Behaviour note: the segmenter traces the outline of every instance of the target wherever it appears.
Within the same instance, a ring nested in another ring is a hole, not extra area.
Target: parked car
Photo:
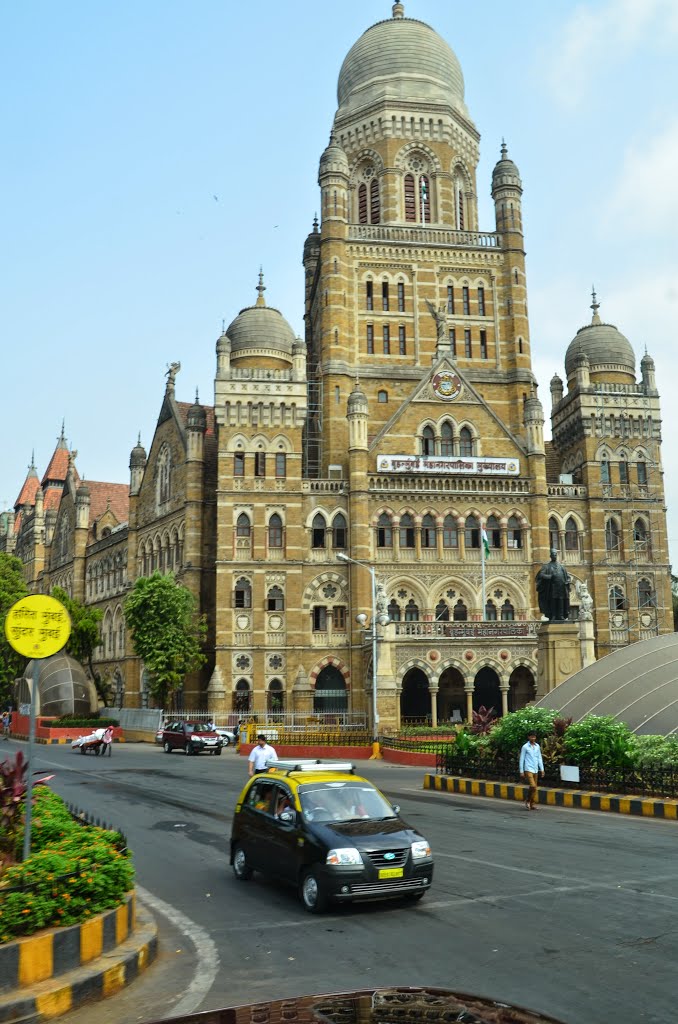
[[[240,794],[233,818],[230,861],[237,880],[248,881],[257,870],[297,887],[303,906],[311,913],[321,913],[331,901],[351,901],[396,898],[421,899],[431,886],[434,866],[429,842],[401,818],[398,810],[371,782],[354,774],[352,765],[282,760],[250,779]]]
[[[223,746],[226,747],[236,742],[236,735],[234,731],[231,727],[221,726],[215,726],[215,731],[222,739]]]
[[[163,731],[163,738],[162,743],[164,751],[168,754],[177,749],[183,750],[184,754],[197,754],[204,751],[221,756],[223,743],[221,738],[208,724],[185,721],[177,721],[169,724]]]

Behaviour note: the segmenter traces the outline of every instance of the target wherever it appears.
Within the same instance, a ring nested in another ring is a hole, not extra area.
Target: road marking
[[[548,873],[531,869],[527,869],[501,863],[482,860],[476,857],[469,857],[461,855],[457,855],[435,851],[434,854],[434,860],[440,858],[453,859],[494,868],[530,875],[534,875],[557,880],[561,880],[568,879],[575,882],[582,883],[587,883],[586,879],[560,874]]]
[[[137,884],[136,891],[142,902],[158,913],[165,917],[190,940],[197,953],[198,967],[195,974],[182,999],[172,1007],[172,1015],[177,1017],[193,1013],[202,1002],[211,988],[218,974],[220,962],[217,948],[207,931],[179,911]]]

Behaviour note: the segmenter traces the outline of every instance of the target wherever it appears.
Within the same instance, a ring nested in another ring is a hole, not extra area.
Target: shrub
[[[547,709],[530,706],[517,711],[507,714],[497,722],[489,735],[490,741],[493,747],[500,756],[517,756],[520,749],[526,741],[528,733],[532,731],[536,732],[539,742],[554,732],[554,721],[557,717],[556,712]]]
[[[134,873],[131,860],[119,833],[77,823],[71,817],[61,799],[51,791],[46,790],[37,794],[34,812],[31,856],[21,864],[11,867],[5,872],[0,889],[0,943],[18,936],[28,935],[43,927],[76,924],[96,914],[119,905],[133,884]]]
[[[480,735],[471,733],[464,729],[457,736],[452,751],[453,756],[471,759],[477,755]]]
[[[580,721],[569,726],[563,740],[566,755],[576,764],[586,764],[602,768],[623,767],[631,765],[633,760],[634,738],[632,732],[624,722],[618,721],[611,716],[598,716],[590,714]]]
[[[28,764],[22,751],[18,751],[14,760],[7,759],[0,763],[0,861],[15,852],[17,835],[23,834],[23,819],[27,781],[26,777]],[[44,785],[52,776],[42,779],[33,781],[33,787]]]
[[[57,728],[85,728],[116,727],[120,724],[118,720],[107,718],[101,718],[96,715],[92,715],[85,717],[80,717],[73,715],[66,715],[56,719],[44,720],[42,724],[46,727]]]
[[[478,710],[472,710],[472,720],[470,728],[471,733],[478,734],[485,734],[490,732],[497,720],[497,716],[494,707],[488,708],[481,704]]]
[[[671,737],[666,737],[658,735],[633,735],[630,747],[630,754],[634,766],[640,768],[678,768],[678,739]]]

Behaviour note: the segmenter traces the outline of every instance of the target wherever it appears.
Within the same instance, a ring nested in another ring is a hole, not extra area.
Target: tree
[[[124,612],[135,653],[143,662],[149,676],[151,694],[159,705],[165,706],[168,696],[181,687],[186,675],[207,661],[200,646],[207,632],[204,617],[197,614],[195,599],[190,591],[176,582],[173,574],[162,575],[156,571],[152,576],[139,578],[125,601]]]
[[[22,675],[26,662],[25,658],[13,650],[5,638],[4,623],[8,610],[19,600],[29,594],[24,580],[22,562],[14,556],[0,552],[0,705],[5,705],[12,702],[14,689],[14,680]]]
[[[101,645],[100,626],[103,616],[100,610],[83,604],[72,598],[61,588],[55,587],[50,595],[64,605],[71,619],[71,633],[65,648],[67,654],[88,668],[99,697],[107,707],[110,696],[110,688],[93,665],[93,653]]]

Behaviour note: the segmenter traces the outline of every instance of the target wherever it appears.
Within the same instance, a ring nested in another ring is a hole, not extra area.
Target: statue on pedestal
[[[551,549],[551,561],[543,565],[536,577],[536,587],[540,609],[544,617],[553,622],[568,621],[570,608],[569,599],[569,586],[571,578],[564,566],[557,561],[557,550]]]

